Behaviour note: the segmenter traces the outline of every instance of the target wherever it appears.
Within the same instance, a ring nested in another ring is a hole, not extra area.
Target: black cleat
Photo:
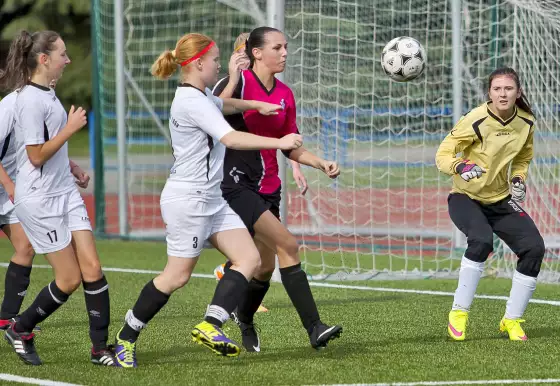
[[[97,352],[92,348],[91,353],[91,362],[94,364],[104,366],[115,366],[114,348],[111,346],[106,347],[108,348],[102,349]]]
[[[12,319],[0,319],[0,330],[7,330],[11,323],[12,323]],[[33,330],[34,334],[35,333],[41,332],[41,328],[39,326],[35,326]]]
[[[37,366],[42,364],[42,363],[35,349],[34,342],[34,333],[19,333],[14,330],[15,322],[6,330],[5,336],[6,340],[10,343],[16,353],[24,363],[31,365]]]
[[[242,337],[242,343],[247,352],[260,352],[260,341],[257,329],[254,323],[245,323],[239,320],[237,313],[235,311],[230,314],[232,318],[239,327],[241,331]]]
[[[319,350],[326,347],[329,341],[330,341],[341,336],[342,330],[343,330],[341,326],[328,326],[320,322],[314,325],[311,333],[309,336],[312,347]]]

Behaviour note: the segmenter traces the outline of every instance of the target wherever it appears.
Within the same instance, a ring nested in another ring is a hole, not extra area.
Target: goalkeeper
[[[518,204],[525,200],[528,168],[533,156],[534,115],[526,97],[521,89],[518,75],[512,68],[499,68],[489,76],[488,87],[489,101],[472,110],[461,119],[441,143],[436,155],[436,164],[439,170],[453,176],[453,187],[448,199],[449,213],[453,222],[467,237],[467,248],[462,258],[458,284],[449,318],[448,333],[453,340],[464,340],[469,311],[480,278],[484,269],[484,263],[493,249],[493,233],[500,237],[519,258],[513,277],[511,291],[499,329],[508,334],[510,340],[528,340],[521,326],[522,317],[535,288],[545,251],[544,242],[533,220]],[[462,157],[456,157],[457,153],[462,153]]]

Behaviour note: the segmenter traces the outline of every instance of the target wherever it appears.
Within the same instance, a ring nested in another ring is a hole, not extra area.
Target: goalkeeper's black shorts
[[[280,220],[280,202],[281,200],[280,189],[271,194],[262,194],[247,188],[238,188],[240,189],[228,190],[223,190],[223,196],[231,207],[240,217],[249,231],[251,236],[255,236],[254,225],[261,215],[268,210],[276,217]]]

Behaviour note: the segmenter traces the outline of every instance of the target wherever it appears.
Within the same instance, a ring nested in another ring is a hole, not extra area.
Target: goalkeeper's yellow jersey
[[[490,110],[488,102],[472,110],[460,119],[452,130],[441,143],[436,154],[436,165],[440,171],[453,176],[453,183],[452,192],[465,194],[473,199],[485,204],[497,202],[507,197],[509,193],[509,182],[513,177],[518,176],[526,180],[529,165],[533,157],[533,150],[534,116],[516,107],[513,116],[504,121]],[[479,178],[468,181],[464,181],[455,171],[456,166],[465,159],[482,167],[486,172]],[[508,172],[511,165],[511,174]]]

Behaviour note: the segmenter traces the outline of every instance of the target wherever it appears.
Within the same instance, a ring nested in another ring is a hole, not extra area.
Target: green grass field
[[[239,358],[230,359],[217,356],[190,341],[190,330],[202,317],[215,287],[215,280],[206,278],[193,278],[185,288],[178,291],[143,333],[138,344],[139,368],[134,370],[95,367],[89,363],[89,347],[87,318],[81,289],[54,315],[41,324],[42,330],[35,343],[45,365],[39,367],[27,367],[17,358],[6,342],[0,344],[0,373],[86,385],[125,385],[182,384],[203,385],[234,384],[275,385],[398,382],[560,378],[560,367],[557,362],[560,355],[560,328],[557,317],[559,307],[543,304],[531,304],[526,312],[528,343],[511,342],[498,335],[497,326],[506,304],[501,300],[475,299],[466,342],[451,342],[446,339],[446,319],[452,298],[448,296],[371,291],[352,288],[313,288],[324,322],[343,324],[345,334],[323,351],[314,351],[281,284],[273,284],[265,302],[270,312],[256,316],[261,332],[262,352],[255,354],[243,353]],[[98,247],[104,266],[134,269],[162,270],[166,262],[164,243],[100,241]],[[132,306],[144,284],[155,275],[107,271],[112,302],[111,335],[116,333],[128,308]],[[399,288],[422,290],[453,291],[456,284],[452,279],[390,282],[343,282],[349,286]],[[478,294],[507,296],[510,285],[509,280],[482,279]],[[50,269],[35,268],[32,275],[32,283],[24,305],[28,305],[41,287],[53,279]],[[197,273],[210,274],[223,259],[216,251],[205,251],[197,268]],[[557,300],[560,287],[553,285],[539,285],[534,298]],[[12,249],[5,239],[0,241],[0,249],[6,263]],[[236,326],[229,321],[225,329],[235,339],[241,339]],[[42,256],[37,256],[36,264],[46,264]],[[2,267],[0,271],[2,278],[6,269]]]

